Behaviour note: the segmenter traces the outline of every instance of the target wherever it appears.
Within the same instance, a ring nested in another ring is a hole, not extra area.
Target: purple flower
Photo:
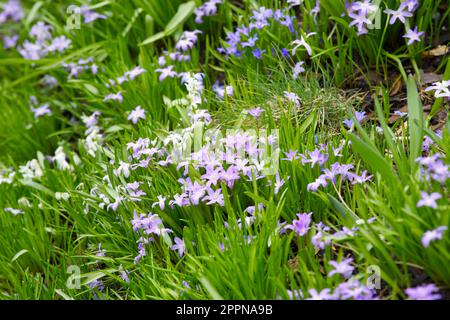
[[[177,237],[174,238],[175,243],[171,248],[171,250],[177,250],[180,257],[182,257],[184,253],[186,248],[185,249],[185,244],[184,240]]]
[[[143,191],[138,189],[141,183],[141,182],[136,181],[132,183],[128,183],[125,187],[133,201],[140,201],[139,197],[146,195],[147,194]]]
[[[303,299],[303,295],[302,291],[297,289],[298,290],[292,290],[287,289],[287,294],[291,300],[299,300]]]
[[[282,48],[281,51],[282,55],[286,58],[289,58],[290,56],[290,55],[287,49],[286,48]]]
[[[32,43],[27,40],[25,40],[21,47],[18,47],[18,51],[21,56],[25,59],[30,60],[38,60],[42,57],[45,56],[46,52],[42,45],[38,43]]]
[[[355,112],[355,117],[358,122],[359,123],[360,123],[364,120],[366,112],[362,111],[363,112],[357,112],[359,111]]]
[[[249,114],[256,119],[260,117],[261,114],[264,110],[259,107],[255,107],[257,108],[249,109],[247,111],[248,115]]]
[[[313,289],[309,289],[308,292],[310,296],[310,298],[305,299],[307,300],[332,300],[333,298],[331,291],[329,288],[326,288],[319,292],[316,289],[312,288]]]
[[[262,50],[259,48],[257,48],[253,50],[252,53],[254,57],[260,60],[262,60],[262,54],[266,52],[266,50]]]
[[[136,124],[139,120],[140,119],[146,119],[145,110],[140,107],[142,106],[138,106],[133,110],[131,111],[127,119],[133,122],[133,124]]]
[[[376,299],[373,290],[369,289],[369,288],[362,284],[357,280],[350,280],[340,284],[334,291],[334,299],[343,299],[366,300],[371,300]]]
[[[106,19],[106,16],[100,14],[95,11],[91,10],[88,5],[84,5],[79,8],[75,7],[77,9],[73,12],[76,13],[78,13],[82,15],[83,15],[84,21],[86,24],[90,23],[98,19]]]
[[[210,205],[211,205],[215,203],[219,204],[220,206],[224,206],[224,197],[221,191],[221,189],[214,190],[210,188],[207,190],[208,194],[201,200],[204,201],[209,201],[205,204]]]
[[[36,38],[39,43],[41,43],[47,39],[51,39],[51,34],[52,26],[48,25],[41,21],[39,21],[32,27],[29,33],[30,37],[32,37]]]
[[[321,250],[325,249],[325,246],[329,245],[331,243],[331,239],[327,238],[323,232],[324,231],[329,231],[330,228],[326,226],[322,227],[323,223],[321,221],[318,225],[317,223],[316,226],[318,230],[316,234],[311,238],[311,242],[316,250],[322,249]]]
[[[320,166],[324,164],[328,159],[328,155],[326,154],[321,153],[321,150],[317,149],[316,149],[311,152],[309,152],[309,159],[307,159],[303,160],[303,163],[311,163],[311,168],[313,168],[316,163],[320,165]]]
[[[293,103],[297,106],[300,106],[301,102],[301,101],[300,97],[296,94],[292,92],[286,91],[284,91],[284,96],[288,101]]]
[[[361,1],[358,1],[352,4],[350,10],[355,11],[357,11],[363,13],[363,14],[374,13],[378,10],[378,7],[376,5],[372,4],[370,0],[365,0]]]
[[[205,194],[206,190],[206,186],[200,185],[197,181],[193,182],[195,183],[189,182],[186,187],[186,192],[188,193],[189,199],[193,205],[198,205],[200,200]]]
[[[399,111],[401,110],[396,110],[395,112],[394,110],[394,115],[396,115],[400,117],[403,117],[407,115],[407,113],[405,112]]]
[[[193,31],[184,31],[182,34],[175,47],[177,50],[186,51],[193,48],[198,39],[197,34],[201,33],[201,31],[200,30],[197,30]]]
[[[314,182],[308,184],[307,187],[307,191],[314,192],[316,192],[319,188],[320,186],[325,187],[328,185],[327,181],[324,175],[320,175]]]
[[[437,292],[439,292],[438,288],[433,284],[426,284],[412,288],[407,288],[405,291],[409,299],[414,300],[441,300],[441,295]]]
[[[443,235],[444,232],[448,229],[447,226],[441,226],[436,229],[427,231],[426,231],[423,236],[421,240],[422,244],[426,249],[429,245],[431,241],[434,241],[442,239]]]
[[[330,277],[334,275],[335,274],[340,274],[345,278],[349,278],[351,275],[354,269],[355,268],[349,264],[354,260],[351,258],[347,258],[349,259],[345,259],[340,262],[332,261],[328,262],[335,268],[328,273],[328,277]]]
[[[231,96],[234,94],[234,90],[232,86],[230,85],[224,86],[226,85],[221,85],[220,86],[219,81],[216,81],[214,85],[212,87],[213,90],[221,100],[222,99],[226,96],[224,95]]]
[[[121,92],[119,91],[118,93],[114,94],[109,94],[102,100],[105,102],[110,100],[114,100],[120,102],[120,103],[123,102],[123,97]]]
[[[353,19],[350,23],[349,26],[356,26],[357,30],[358,30],[357,35],[362,35],[368,33],[368,31],[366,27],[366,25],[371,25],[372,23],[368,17],[367,18],[367,13],[360,10],[357,14],[353,13],[349,13],[349,17]]]
[[[257,39],[258,41],[258,36],[256,33],[253,37],[249,37],[246,42],[242,42],[241,44],[242,48],[248,47],[252,47],[251,48],[255,46],[256,44]]]
[[[166,197],[161,196],[163,195],[158,195],[157,197],[158,201],[153,203],[152,206],[153,209],[157,204],[161,210],[164,210],[165,206]]]
[[[308,213],[297,214],[298,219],[293,220],[292,225],[289,225],[285,226],[285,229],[290,229],[295,231],[299,236],[303,236],[306,235],[310,228],[311,218],[312,212]]]
[[[304,61],[297,62],[293,69],[293,78],[296,79],[298,78],[299,74],[305,72],[305,70],[302,66],[304,63]]]
[[[182,207],[184,205],[189,205],[189,199],[187,199],[187,195],[184,193],[180,194],[176,194],[174,195],[174,199],[169,202],[169,204],[173,207],[174,204],[176,204],[180,207]]]
[[[119,270],[120,274],[120,278],[127,283],[131,282],[130,281],[129,277],[127,276],[131,273],[127,270]]]
[[[280,179],[279,173],[277,171],[275,185],[274,189],[274,193],[275,195],[278,194],[279,191],[282,186],[284,185],[285,181],[284,179]]]
[[[405,38],[409,39],[407,43],[408,46],[412,45],[415,42],[420,42],[421,40],[420,38],[426,34],[423,32],[419,32],[417,27],[414,28],[416,29],[408,29],[407,33],[404,36],[403,34],[403,38]]]
[[[46,115],[51,115],[52,113],[52,112],[49,107],[49,103],[46,103],[36,108],[31,107],[31,110],[34,114],[34,118],[37,118]]]
[[[201,5],[201,6],[194,10],[194,14],[196,15],[195,21],[198,25],[199,24],[203,23],[203,16],[212,16],[216,14],[217,10],[217,5],[222,3],[222,0],[209,0]]]
[[[345,119],[343,122],[345,126],[349,129],[351,129],[353,125],[353,119]]]
[[[286,158],[282,158],[281,160],[291,161],[291,162],[297,159],[298,159],[297,153],[299,152],[296,149],[295,151],[291,149],[291,150],[288,151],[290,152],[283,152],[286,156]]]
[[[18,35],[14,35],[12,36],[4,36],[3,39],[4,45],[4,49],[7,49],[15,47],[19,37]]]
[[[216,185],[219,179],[221,179],[221,174],[223,171],[223,169],[222,168],[218,168],[214,169],[209,166],[206,167],[206,173],[200,177],[203,179],[206,179],[207,181],[207,186]]]
[[[411,13],[413,13],[419,6],[419,1],[417,0],[405,0],[400,4],[400,8],[401,8],[405,9]]]
[[[360,176],[356,175],[357,174],[352,174],[351,177],[352,184],[360,184],[364,183],[368,181],[373,177],[372,175],[368,175],[368,173],[365,169]]]
[[[231,165],[227,170],[222,172],[221,175],[221,179],[226,182],[227,186],[230,188],[232,188],[235,181],[240,179],[239,173],[235,166]]]
[[[422,191],[421,194],[421,199],[418,201],[417,206],[418,208],[424,206],[430,207],[436,209],[437,207],[436,199],[437,200],[442,198],[442,195],[436,192],[430,194],[426,194],[428,193]]]
[[[20,4],[20,0],[9,0],[8,2],[3,5],[3,10],[0,14],[0,25],[9,19],[10,19],[16,22],[18,22],[24,16],[24,12]]]
[[[48,47],[47,50],[50,52],[59,51],[57,52],[62,52],[66,50],[66,49],[70,47],[72,41],[64,36],[59,36],[61,37],[54,38],[51,43]]]
[[[146,72],[147,71],[143,68],[139,66],[136,66],[136,67],[132,69],[129,71],[125,72],[125,76],[129,77],[130,80],[132,80],[139,75]]]
[[[159,77],[159,81],[163,81],[163,80],[168,77],[173,78],[178,74],[176,72],[172,70],[174,66],[172,65],[169,66],[165,68],[156,69],[155,71],[161,73]]]
[[[389,23],[391,25],[395,23],[397,19],[400,20],[403,24],[406,22],[406,18],[409,18],[413,16],[411,12],[405,11],[405,7],[404,6],[400,6],[398,10],[395,10],[387,9],[383,12],[390,15],[391,15],[391,17]]]

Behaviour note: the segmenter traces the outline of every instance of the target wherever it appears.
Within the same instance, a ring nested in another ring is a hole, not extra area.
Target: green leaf
[[[352,148],[363,158],[364,162],[368,165],[374,170],[380,173],[384,179],[388,179],[392,182],[396,182],[396,176],[391,165],[380,153],[376,148],[368,144],[352,134],[350,134],[349,138],[352,143]]]
[[[416,159],[420,154],[422,146],[423,136],[423,107],[421,102],[419,96],[415,82],[414,78],[410,76],[407,82],[407,89],[408,111],[409,126],[410,146],[410,155],[411,169],[413,173],[417,166]]]
[[[166,35],[167,34],[163,31],[157,33],[152,36],[151,36],[145,40],[140,44],[141,46],[145,45],[150,44],[165,37]]]
[[[200,281],[211,296],[214,300],[221,300],[223,299],[221,296],[208,280],[206,277],[202,277],[199,279]]]
[[[28,186],[41,191],[53,197],[54,197],[54,192],[42,185],[33,181],[25,179],[19,180],[19,181],[23,186]]]
[[[351,221],[352,221],[350,216],[354,215],[345,207],[334,197],[331,194],[327,193],[328,201],[330,201],[331,206],[346,220],[350,222]]]
[[[65,293],[61,290],[59,289],[55,289],[55,292],[59,295],[66,300],[74,300],[74,299]]]
[[[141,43],[140,46],[150,44],[156,41],[172,34],[177,30],[177,28],[181,27],[185,21],[189,18],[195,9],[196,5],[195,6],[195,1],[190,1],[180,5],[177,12],[169,22],[163,31],[153,35],[148,38]]]
[[[12,262],[16,261],[19,257],[28,252],[28,250],[24,249],[20,250],[11,260],[11,262]]]
[[[392,153],[398,168],[401,172],[405,172],[405,163],[406,158],[404,152],[401,151],[404,149],[399,148],[398,144],[394,140],[394,134],[389,126],[387,125],[384,114],[379,101],[376,95],[374,97],[375,103],[375,107],[377,114],[378,120],[381,126],[383,131],[383,135],[388,145],[390,150]]]
[[[25,24],[27,27],[28,28],[31,24],[37,17],[39,9],[42,7],[43,3],[44,2],[40,1],[34,4],[27,16],[27,18],[25,22]]]
[[[188,19],[195,9],[196,5],[195,6],[195,1],[190,1],[188,2],[180,5],[176,14],[175,15],[169,22],[165,29],[166,32],[168,32],[172,33]]]

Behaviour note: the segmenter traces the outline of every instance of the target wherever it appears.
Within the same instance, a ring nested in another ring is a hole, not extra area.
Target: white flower
[[[450,80],[446,81],[438,82],[433,83],[433,85],[425,89],[425,91],[435,91],[435,97],[438,98],[445,97],[450,98]]]
[[[56,200],[62,200],[66,201],[70,198],[70,194],[66,192],[56,192],[55,195]]]
[[[130,174],[130,164],[122,161],[119,162],[119,166],[118,168],[113,170],[114,174],[114,175],[118,176],[122,174],[126,178],[128,178]]]
[[[42,177],[43,176],[43,172],[38,161],[35,159],[31,159],[33,160],[28,161],[26,165],[22,166],[19,167],[19,171],[22,175],[24,179],[29,180],[36,178]]]
[[[68,163],[66,159],[66,155],[62,147],[58,147],[55,152],[55,156],[51,159],[54,161],[55,161],[59,170],[67,170],[71,169],[71,167],[69,163]]]

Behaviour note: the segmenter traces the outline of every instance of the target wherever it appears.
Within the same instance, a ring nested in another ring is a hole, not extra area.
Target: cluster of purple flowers
[[[442,156],[438,153],[430,156],[420,157],[416,160],[421,167],[421,172],[422,176],[428,181],[435,181],[444,184],[450,177],[450,173],[449,166],[444,163],[441,158]]]
[[[136,263],[140,261],[146,254],[145,245],[155,240],[151,235],[162,236],[166,235],[172,232],[172,230],[165,228],[162,221],[158,215],[150,212],[147,215],[143,214],[138,215],[135,210],[131,223],[132,227],[135,232],[141,231],[145,235],[138,240],[138,255],[135,259]]]
[[[281,159],[283,160],[292,162],[301,158],[301,163],[304,165],[309,163],[312,169],[316,164],[322,167],[323,174],[318,177],[314,182],[308,184],[307,189],[309,191],[316,192],[321,186],[326,187],[329,182],[336,183],[336,179],[340,176],[342,180],[346,180],[354,184],[361,184],[366,182],[371,179],[372,176],[368,175],[368,171],[363,171],[360,176],[351,171],[354,167],[352,164],[340,164],[339,162],[335,162],[328,168],[323,168],[324,164],[329,160],[330,155],[328,151],[329,146],[325,145],[320,145],[317,149],[307,152],[307,154],[298,154],[298,151],[289,150],[289,152],[285,152],[286,158]],[[343,147],[332,147],[332,154],[334,158],[341,157],[340,153]]]
[[[74,6],[76,5],[72,5],[68,8],[72,9],[72,13],[76,14],[80,14],[84,19],[84,23],[88,24],[96,20],[101,19],[106,19],[107,17],[91,9],[90,9],[88,5],[83,5],[80,7]]]
[[[113,79],[109,79],[107,86],[108,88],[112,86],[119,86],[126,82],[133,80],[138,76],[148,71],[145,70],[145,69],[138,65],[130,70],[126,71],[123,75],[118,77],[114,80]]]
[[[366,286],[356,279],[350,279],[341,283],[333,290],[329,288],[323,288],[320,292],[314,288],[308,290],[308,295],[309,297],[305,300],[376,300],[380,299],[376,296],[375,291]],[[297,294],[297,300],[304,296]]]
[[[353,3],[346,3],[347,14],[352,20],[348,26],[356,26],[357,30],[357,34],[360,35],[367,34],[369,26],[372,25],[371,16],[379,10],[378,6],[373,4],[370,0],[366,0],[362,1],[358,1]]]
[[[119,86],[126,82],[134,80],[138,76],[146,72],[146,70],[139,66],[137,66],[132,69],[128,71],[126,71],[123,75],[118,77],[114,80],[110,78],[106,86],[107,88],[111,88],[111,86]],[[127,120],[131,120],[133,123],[137,123],[138,118],[145,119],[145,113],[143,109],[139,106],[137,106],[136,109],[131,112]],[[121,103],[123,102],[123,96],[121,90],[116,93],[110,93],[104,97],[103,101],[111,101],[109,100],[115,101]]]
[[[16,22],[20,21],[24,16],[24,12],[21,5],[19,0],[9,0],[8,2],[3,5],[3,9],[0,13],[0,24],[2,24],[8,21],[9,20]]]
[[[397,10],[387,9],[383,12],[391,16],[391,17],[388,23],[393,24],[398,20],[405,24],[407,18],[411,18],[412,17],[414,12],[418,9],[419,5],[419,1],[417,0],[406,0],[402,1],[398,9]]]
[[[175,46],[176,52],[163,51],[163,55],[159,56],[158,61],[158,65],[161,67],[154,70],[160,74],[159,81],[162,81],[167,78],[174,78],[176,77],[181,78],[181,82],[184,83],[186,79],[187,72],[181,72],[179,73],[174,70],[174,64],[168,65],[168,59],[172,60],[172,63],[176,62],[189,61],[192,57],[186,52],[192,49],[198,40],[198,36],[197,35],[203,33],[199,30],[195,30],[191,31],[188,30],[183,32]]]
[[[192,181],[189,176],[179,179],[182,191],[181,194],[177,194],[168,202],[172,208],[176,205],[180,207],[182,206],[197,205],[202,201],[208,205],[216,204],[224,206],[224,199],[220,186],[220,182],[224,182],[231,189],[235,182],[241,179],[242,176],[246,176],[249,180],[253,180],[253,173],[258,180],[265,176],[261,174],[262,166],[254,157],[261,151],[256,144],[253,137],[246,133],[237,133],[234,135],[229,135],[222,139],[228,149],[225,152],[215,153],[209,150],[208,146],[203,147],[197,152],[191,154],[190,160],[180,161],[177,166],[178,169],[184,168],[183,175],[189,175],[188,167],[191,166],[199,172],[202,172],[200,181]],[[132,151],[131,159],[136,162],[130,166],[133,169],[149,166],[150,161],[155,161],[159,165],[165,166],[175,163],[174,159],[175,155],[169,153],[165,150],[154,146],[150,147],[150,139],[140,139],[127,145]],[[275,187],[278,191],[284,183],[279,177],[275,179]],[[244,155],[248,155],[251,159],[247,159]]]
[[[206,16],[214,16],[217,12],[217,5],[221,4],[223,0],[209,0],[204,3],[199,7],[194,10],[194,13],[196,17],[195,20],[196,23],[199,24],[203,23],[203,17]]]
[[[0,25],[8,21],[18,22],[24,17],[24,12],[20,4],[20,0],[10,0],[3,5],[3,9],[0,13]],[[19,37],[16,33],[11,35],[4,35],[3,37],[4,49],[9,49],[15,47]]]
[[[331,233],[331,228],[327,226],[322,222],[320,222],[315,224],[315,234],[311,238],[311,242],[316,250],[322,250],[331,244],[331,241],[340,241],[350,237],[354,237],[359,228],[355,226],[350,229],[345,226],[340,230]],[[286,233],[286,230],[292,230],[299,236],[306,236],[311,228],[311,218],[312,212],[308,213],[297,214],[298,219],[294,219],[291,224],[279,221],[278,223],[280,235]],[[367,220],[358,220],[356,224],[363,224],[367,223],[370,224],[374,222],[376,218],[373,217]]]
[[[98,72],[98,67],[95,63],[93,57],[89,57],[86,59],[80,59],[76,62],[65,63],[64,61],[61,65],[69,74],[68,75],[68,79],[73,78],[77,78],[85,71],[89,70],[95,76]]]
[[[38,22],[30,29],[29,36],[35,39],[34,43],[27,40],[20,46],[18,48],[18,52],[21,54],[23,58],[30,60],[38,60],[46,56],[50,53],[57,52],[62,52],[69,48],[71,44],[71,40],[63,36],[52,38],[52,26],[47,25],[43,22]]]
[[[221,85],[218,80],[217,80],[213,86],[212,87],[213,90],[220,99],[222,99],[226,96],[233,96],[234,92],[234,90],[232,86],[230,85]]]
[[[379,6],[374,3],[370,0],[364,0],[360,1],[352,2],[346,4],[347,14],[352,20],[348,26],[355,26],[357,30],[357,35],[363,35],[368,33],[368,30],[374,26],[373,22],[380,9]],[[384,13],[390,16],[389,24],[393,24],[398,20],[405,25],[407,18],[411,18],[419,6],[418,0],[405,0],[400,3],[400,7],[396,10],[388,9],[384,10]],[[403,37],[408,39],[408,46],[413,44],[415,42],[421,42],[420,38],[424,36],[424,32],[420,32],[416,26],[414,29],[409,28]]]
[[[262,59],[262,56],[266,51],[256,46],[259,39],[258,31],[266,27],[270,26],[272,22],[276,22],[281,25],[287,27],[291,33],[294,33],[294,27],[293,22],[296,17],[286,14],[286,11],[268,9],[264,7],[261,7],[257,10],[253,10],[253,13],[247,25],[244,24],[239,27],[233,32],[227,32],[226,45],[217,49],[219,52],[228,56],[232,55],[238,57],[242,57],[243,53],[250,50],[255,58]],[[283,53],[288,55],[286,49]]]
[[[439,289],[433,284],[425,284],[413,288],[409,288],[405,290],[406,296],[407,294],[408,299],[413,300],[439,300],[443,297],[438,293]]]
[[[360,112],[356,111],[355,113],[355,117],[358,123],[360,123],[365,119],[366,113],[367,112],[362,111]],[[344,125],[349,129],[350,129],[353,127],[354,123],[353,119],[345,119],[343,122]]]

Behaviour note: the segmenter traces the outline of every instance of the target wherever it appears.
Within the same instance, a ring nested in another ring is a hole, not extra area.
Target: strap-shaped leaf
[[[145,40],[140,44],[141,46],[145,45],[150,44],[164,37],[169,36],[175,32],[178,27],[179,27],[188,19],[195,9],[195,1],[190,1],[180,5],[178,8],[177,12],[169,22],[163,31],[157,33],[151,36]]]

